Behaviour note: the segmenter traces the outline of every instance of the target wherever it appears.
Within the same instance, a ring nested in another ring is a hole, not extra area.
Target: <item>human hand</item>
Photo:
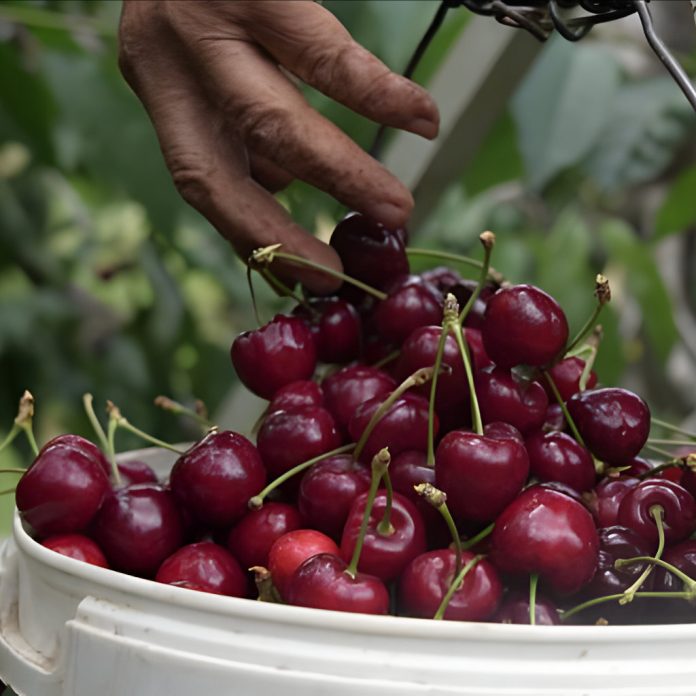
[[[374,121],[432,138],[437,135],[439,120],[437,108],[425,89],[394,73],[354,40],[332,14],[311,0],[204,0],[124,0],[120,31],[120,64],[123,74],[145,106],[153,122],[169,170],[182,197],[206,217],[246,260],[254,248],[282,242],[284,250],[340,271],[342,265],[335,251],[298,226],[272,194],[299,178],[323,190],[353,210],[363,213],[394,229],[406,223],[413,204],[409,190],[332,123],[311,108],[290,79],[288,73]],[[337,281],[325,275],[295,267],[282,269],[317,292],[333,291]]]

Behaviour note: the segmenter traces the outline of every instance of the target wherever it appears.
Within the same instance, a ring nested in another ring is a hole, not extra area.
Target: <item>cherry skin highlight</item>
[[[65,556],[100,567],[106,568],[110,567],[103,553],[97,544],[90,538],[81,534],[63,534],[49,537],[43,540],[41,544],[45,547]]]

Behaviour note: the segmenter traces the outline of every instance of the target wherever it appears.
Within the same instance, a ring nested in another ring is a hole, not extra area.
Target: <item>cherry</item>
[[[244,332],[234,340],[231,350],[232,361],[239,378],[250,391],[263,398],[270,399],[278,389],[294,381],[311,378],[316,366],[316,350],[313,337],[307,324],[302,318],[277,315],[273,320],[257,330]]]
[[[398,582],[398,593],[400,612],[410,616],[425,618],[433,618],[455,577],[457,571],[456,552],[450,549],[442,549],[424,553],[414,558],[404,570]],[[482,621],[487,619],[496,611],[502,595],[502,584],[494,567],[485,559],[479,561],[465,576],[461,585],[454,593],[443,616],[445,620]],[[474,558],[474,554],[465,550],[461,555],[462,566]]]
[[[620,503],[618,514],[618,523],[630,528],[647,541],[657,544],[658,538],[657,526],[650,511],[655,505],[663,509],[662,522],[666,544],[672,544],[687,538],[696,528],[696,502],[691,494],[680,485],[665,479],[646,479],[628,491]]]
[[[269,474],[274,478],[284,473],[298,464],[313,458],[323,453],[337,448],[342,443],[332,415],[325,408],[314,406],[298,407],[291,412],[279,411],[270,414],[265,420],[258,434],[257,441],[258,450]]]
[[[108,563],[103,553],[97,544],[93,540],[86,536],[79,534],[62,534],[49,537],[40,542],[43,546],[63,555],[71,558],[105,568],[109,568]]]
[[[606,478],[601,481],[592,492],[586,495],[585,500],[586,504],[594,516],[598,526],[603,527],[610,527],[618,524],[618,513],[621,502],[627,493],[639,483],[639,478],[621,476],[617,478]]]
[[[494,294],[497,289],[488,284],[483,286],[479,295],[470,309],[464,321],[464,325],[468,328],[480,329],[483,323],[488,298]],[[473,293],[476,291],[478,284],[475,280],[464,279],[449,288],[448,291],[454,295],[460,307],[464,307],[468,302]]]
[[[467,326],[464,330],[464,334],[470,351],[471,358],[474,368],[479,369],[484,369],[493,365],[493,362],[485,351],[481,331],[478,329]]]
[[[320,387],[316,382],[309,380],[299,380],[290,383],[277,390],[270,402],[267,411],[271,413],[279,410],[290,411],[302,406],[323,406],[323,394]]]
[[[277,539],[270,548],[268,560],[268,568],[271,573],[273,583],[283,599],[288,600],[288,593],[291,579],[294,573],[304,561],[318,554],[330,554],[338,557],[339,549],[335,542],[329,537],[315,530],[309,529],[299,529],[287,533]]]
[[[156,582],[192,588],[212,593],[237,597],[245,597],[247,593],[247,579],[237,560],[226,549],[212,542],[204,541],[182,547],[166,559],[161,565],[155,577]]]
[[[696,540],[690,539],[681,542],[665,550],[662,560],[674,566],[693,579],[696,579]],[[653,590],[665,592],[679,592],[683,590],[684,584],[683,580],[679,578],[664,567],[656,566],[653,570]],[[647,554],[634,554],[638,555],[649,555]]]
[[[650,412],[647,405],[639,396],[625,389],[613,388],[604,388],[577,393],[568,400],[567,407],[587,447],[600,460],[618,465],[629,461],[639,453],[647,440],[650,427]]]
[[[254,566],[267,566],[270,549],[274,542],[284,534],[302,527],[302,516],[296,507],[285,503],[273,502],[267,502],[259,509],[250,511],[235,524],[230,531],[227,540],[227,546],[244,568],[250,568]]]
[[[539,486],[534,486],[522,492],[497,518],[491,539],[491,560],[501,571],[515,575],[539,574],[541,580],[546,582],[552,590],[561,594],[571,594],[579,590],[591,580],[597,568],[599,545],[599,539],[592,517],[585,507],[572,498],[557,491]]]
[[[340,558],[330,553],[322,553],[305,560],[292,576],[287,595],[288,603],[292,605],[339,611],[381,615],[389,612],[389,594],[385,586],[378,578],[360,572],[352,576],[346,572],[348,564]]]
[[[530,624],[530,599],[528,593],[512,590],[506,595],[493,620],[499,623],[508,624]],[[557,625],[561,623],[557,606],[548,598],[537,593],[535,600],[535,625]]]
[[[499,367],[508,368],[521,364],[536,366],[543,366],[552,362],[565,347],[568,337],[568,323],[563,311],[555,299],[537,287],[530,285],[517,285],[501,289],[488,299],[483,324],[481,328],[484,345],[489,356]]]
[[[262,489],[266,480],[266,473],[260,455],[252,443],[240,434],[230,431],[222,431],[209,434],[178,459],[171,471],[170,480],[171,489],[178,502],[190,511],[196,520],[214,527],[224,527],[230,525],[246,513],[248,500]]]
[[[345,454],[329,457],[317,463],[305,473],[301,482],[298,497],[298,507],[308,524],[336,540],[340,540],[348,514],[355,499],[362,493],[368,490],[370,483],[370,472],[364,464],[354,461],[352,455]]]
[[[397,344],[401,343],[416,329],[422,326],[434,325],[441,321],[443,310],[443,299],[442,294],[437,288],[418,276],[411,275],[399,279],[389,286],[389,294],[387,298],[378,303],[373,313],[372,320],[377,331],[386,341]]]
[[[340,427],[347,431],[348,424],[358,406],[369,399],[386,396],[398,386],[394,379],[380,369],[362,365],[355,365],[346,367],[326,377],[321,384],[326,407],[331,413]]]
[[[566,430],[567,424],[560,404],[556,403],[550,403],[547,409],[545,420],[542,429],[547,432],[554,431],[561,432]]]
[[[101,463],[71,444],[63,442],[57,442],[42,449],[30,467],[23,475],[16,488],[16,504],[23,518],[40,537],[81,531],[88,526],[103,503],[110,490],[109,480]]]
[[[74,449],[102,466],[108,477],[112,472],[112,467],[105,455],[94,443],[78,435],[72,434],[62,434],[53,438],[44,444],[39,453],[39,454],[55,445],[59,445],[64,448],[69,449]]]
[[[510,423],[524,434],[540,428],[545,421],[548,404],[546,393],[538,382],[521,380],[508,370],[498,367],[479,370],[476,374],[476,389],[482,417],[484,423],[499,421]]]
[[[375,497],[368,524],[358,568],[362,571],[388,582],[396,578],[411,560],[426,550],[425,525],[419,512],[411,501],[397,493],[393,493],[392,504],[386,531],[380,528],[388,502],[388,495],[383,491],[379,491]],[[366,491],[356,498],[349,512],[343,532],[340,548],[342,557],[346,562],[350,560],[354,552],[369,495]]]
[[[529,459],[521,438],[498,433],[486,426],[483,436],[459,430],[452,431],[443,437],[436,450],[435,469],[437,487],[446,493],[449,506],[454,516],[461,519],[480,521],[491,521],[518,495],[529,474]]]
[[[585,367],[585,361],[577,357],[568,357],[553,365],[548,371],[563,400],[566,401],[580,391],[580,387],[579,382]],[[590,371],[586,385],[586,389],[590,389],[594,388],[597,382],[597,376],[594,371]],[[545,379],[541,383],[546,391],[549,401],[553,402],[555,399],[555,395]]]
[[[538,431],[533,433],[526,439],[525,443],[529,458],[531,474],[541,481],[554,481],[564,483],[579,492],[588,491],[594,487],[596,479],[595,467],[591,456],[588,450],[580,445],[575,439],[565,433],[557,432],[545,433]]]
[[[420,275],[423,279],[437,287],[443,294],[449,292],[451,288],[459,283],[463,280],[461,275],[455,270],[446,266],[440,266],[424,271]]]
[[[144,483],[117,490],[106,499],[95,519],[91,529],[92,536],[102,549],[111,566],[117,570],[135,575],[154,576],[162,562],[183,543],[183,530],[182,519],[173,496],[158,484]]]
[[[121,478],[121,484],[125,486],[141,483],[156,483],[158,479],[157,475],[153,469],[146,463],[140,460],[133,459],[119,462],[117,465]]]

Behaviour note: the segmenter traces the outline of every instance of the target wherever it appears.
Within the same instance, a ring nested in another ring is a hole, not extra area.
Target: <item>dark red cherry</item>
[[[468,346],[474,369],[478,370],[486,368],[494,364],[486,352],[483,344],[482,335],[480,329],[472,328],[467,326],[464,330],[466,341]]]
[[[49,537],[40,542],[44,547],[48,548],[62,555],[84,562],[104,568],[109,568],[108,563],[103,553],[97,544],[93,540],[86,536],[79,534],[63,534]]]
[[[556,403],[549,403],[544,423],[542,429],[546,432],[556,431],[559,432],[565,431],[567,424],[560,404]]]
[[[274,542],[284,534],[302,527],[302,516],[295,506],[277,502],[265,502],[261,508],[250,511],[231,528],[227,540],[227,546],[245,569],[255,566],[267,566],[270,549]]]
[[[372,321],[378,334],[387,341],[396,344],[402,343],[416,329],[423,326],[435,325],[441,322],[443,311],[443,297],[439,290],[418,276],[407,276],[396,281],[389,286],[387,298],[378,303],[372,316]]]
[[[317,357],[314,341],[308,325],[302,318],[278,315],[273,320],[257,330],[242,333],[234,340],[231,350],[232,362],[240,379],[248,389],[262,398],[271,399],[278,389],[294,381],[309,379],[315,371]]]
[[[109,480],[101,463],[70,444],[59,443],[42,449],[30,467],[23,475],[16,488],[16,503],[22,517],[40,537],[81,531],[88,526],[103,503],[110,490]]]
[[[663,525],[666,543],[673,544],[687,538],[696,528],[696,502],[691,494],[680,485],[666,479],[645,479],[626,493],[620,504],[618,514],[618,524],[628,527],[650,542],[657,543],[658,539],[657,525],[649,510],[654,506],[660,506],[663,510]]]
[[[299,407],[310,406],[323,406],[323,394],[320,387],[316,382],[309,380],[298,380],[282,387],[275,393],[268,406],[268,414],[279,410],[290,411]]]
[[[457,518],[478,521],[491,521],[517,496],[527,479],[529,468],[528,456],[520,437],[504,436],[500,438],[486,436],[485,428],[483,437],[470,432],[456,430],[445,435],[437,447],[435,470],[437,487],[446,492],[448,505],[453,515]]]
[[[271,573],[273,583],[283,599],[287,601],[290,581],[295,571],[307,559],[318,554],[324,554],[339,555],[339,548],[331,538],[315,530],[309,529],[299,529],[287,533],[277,539],[273,544],[269,552],[268,563],[268,568]]]
[[[182,519],[173,496],[160,485],[145,483],[120,489],[107,497],[92,525],[91,534],[103,551],[112,568],[131,574],[149,577],[154,576],[163,561],[182,545],[184,536]]]
[[[364,402],[377,397],[384,397],[394,390],[397,385],[394,379],[385,372],[377,368],[361,365],[346,367],[330,375],[324,379],[321,385],[325,401],[325,406],[331,413],[340,427],[347,431],[349,422],[358,406]]]
[[[231,431],[223,431],[210,434],[179,458],[172,469],[170,477],[171,489],[178,502],[189,510],[196,520],[214,527],[224,527],[230,525],[246,513],[248,500],[261,491],[266,482],[266,472],[256,447],[242,435]]]
[[[125,486],[142,483],[156,483],[158,479],[156,472],[145,462],[136,459],[132,459],[118,462],[117,466],[121,477],[121,484]]]
[[[111,465],[103,452],[92,442],[78,435],[72,434],[62,434],[53,438],[44,444],[39,453],[39,454],[55,445],[59,445],[66,449],[73,449],[77,451],[101,465],[107,475],[110,476],[112,471]]]
[[[551,363],[563,350],[568,338],[568,323],[562,308],[552,297],[537,287],[530,285],[518,285],[498,290],[487,302],[483,324],[481,328],[484,345],[489,356],[500,367],[509,368],[521,364],[541,366]]]
[[[583,447],[573,438],[565,433],[536,431],[526,438],[525,444],[529,457],[531,474],[541,481],[555,481],[563,483],[580,492],[589,491],[594,487],[596,480],[596,473],[592,457],[587,449]]]
[[[389,533],[383,534],[377,528],[384,516],[387,503],[386,491],[379,491],[376,496],[369,520],[358,568],[363,572],[376,576],[385,582],[395,579],[412,559],[426,550],[426,541],[425,526],[421,516],[414,504],[398,493],[393,494],[392,507],[390,521],[392,529]],[[348,515],[341,540],[341,557],[347,562],[351,560],[359,534],[368,494],[363,492],[354,502]]]
[[[560,492],[539,486],[534,486],[522,492],[497,518],[491,539],[491,560],[501,571],[515,575],[527,575],[538,573],[542,581],[559,594],[571,594],[579,590],[591,580],[596,570],[598,561],[599,540],[592,516],[584,506],[572,498]]]
[[[297,465],[340,446],[341,439],[332,416],[325,408],[314,406],[305,406],[289,412],[279,411],[270,414],[265,420],[257,436],[257,444],[258,450],[269,474],[273,479]]]
[[[179,549],[164,561],[157,572],[155,580],[161,583],[183,586],[193,586],[197,589],[212,593],[243,598],[247,593],[247,580],[246,575],[233,555],[221,546],[212,542],[205,541],[188,545]]]
[[[369,488],[371,477],[370,471],[361,462],[355,462],[349,453],[330,457],[319,462],[306,472],[302,478],[298,496],[298,506],[308,525],[326,534],[336,540],[340,540],[347,517],[355,499]]]
[[[409,272],[409,266],[402,235],[398,232],[390,231],[378,223],[360,214],[352,214],[338,223],[331,236],[330,243],[340,256],[346,274],[379,289],[386,289],[393,280]]]
[[[613,388],[604,388],[577,393],[567,401],[567,408],[587,447],[598,459],[616,465],[629,461],[639,453],[647,440],[650,427],[650,412],[647,405],[639,396],[625,389]]]
[[[359,457],[366,465],[383,447],[388,447],[393,458],[403,451],[413,449],[425,451],[427,446],[429,405],[427,399],[417,394],[406,392],[399,398],[394,403],[380,419],[372,431]],[[353,441],[358,441],[372,417],[384,400],[379,397],[361,404],[356,410],[349,424],[349,432]],[[439,424],[435,414],[434,432],[437,436]]]
[[[482,289],[478,297],[468,312],[464,321],[464,325],[468,328],[480,329],[483,323],[488,298],[495,292],[496,288],[490,285],[485,285]],[[469,279],[464,279],[449,288],[448,292],[453,294],[457,300],[460,308],[464,308],[470,299],[471,295],[475,292],[478,285],[476,281]]]
[[[479,405],[484,423],[499,421],[509,423],[524,434],[540,429],[545,420],[549,400],[539,382],[522,380],[508,370],[498,367],[488,368],[476,372],[475,382]]]
[[[437,287],[443,294],[450,291],[450,288],[463,280],[461,275],[455,270],[445,266],[441,266],[425,271],[420,274],[423,279]]]
[[[627,493],[639,483],[639,478],[621,476],[617,478],[606,478],[599,482],[593,491],[585,496],[585,503],[593,515],[599,527],[610,527],[618,524],[618,513],[621,502]]]
[[[696,540],[690,539],[681,542],[665,550],[661,559],[674,566],[696,581]],[[655,566],[652,574],[654,591],[669,592],[676,592],[683,591],[684,584],[682,580],[665,568]]]
[[[549,369],[549,373],[564,402],[580,391],[580,387],[579,382],[585,367],[585,361],[577,357],[568,357],[555,364]],[[554,403],[556,398],[546,379],[540,381],[547,393],[550,402]],[[585,388],[590,389],[594,388],[597,382],[597,374],[591,370]]]
[[[296,571],[291,579],[287,595],[289,604],[320,609],[370,614],[387,614],[389,609],[389,593],[382,581],[375,577],[359,572],[353,577],[346,573],[347,563],[333,554],[322,553],[306,560]]]
[[[529,593],[524,593],[513,589],[506,595],[493,620],[499,623],[508,624],[530,624],[530,603]],[[535,600],[535,625],[557,625],[561,624],[558,608],[549,598],[537,593]]]
[[[402,573],[398,583],[398,592],[400,613],[411,616],[423,618],[433,618],[455,577],[456,563],[456,554],[451,548],[425,552],[412,560]],[[487,619],[496,611],[502,595],[502,584],[495,569],[487,560],[482,559],[466,575],[459,589],[454,592],[443,617],[446,620],[483,621]],[[462,566],[474,558],[474,554],[465,550],[462,554]]]

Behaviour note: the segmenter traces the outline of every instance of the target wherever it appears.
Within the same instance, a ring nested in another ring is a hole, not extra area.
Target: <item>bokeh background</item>
[[[80,402],[83,392],[92,392],[101,414],[106,399],[114,400],[131,422],[166,440],[181,440],[191,436],[188,423],[153,407],[154,396],[164,393],[190,405],[197,396],[227,420],[235,381],[228,350],[236,333],[255,326],[243,266],[209,224],[180,201],[164,168],[150,121],[118,73],[116,39],[120,2],[105,0],[6,0],[0,3],[0,439],[10,429],[21,393],[28,387],[37,399],[36,430],[39,443],[63,431],[92,436]],[[663,418],[689,425],[696,407],[696,115],[648,48],[634,17],[596,30],[579,44],[551,39],[470,163],[443,191],[439,207],[411,237],[420,246],[477,254],[479,232],[491,228],[499,236],[493,264],[512,280],[536,283],[559,299],[576,329],[590,313],[595,273],[602,272],[611,279],[614,300],[602,318],[605,334],[597,365],[602,381],[637,388]],[[401,71],[439,4],[429,0],[326,0],[324,6],[336,14],[354,36],[394,69]],[[280,198],[307,229],[326,236],[345,211],[331,199],[302,184],[293,184]],[[695,29],[684,2],[652,3],[660,31],[691,75],[696,74]],[[452,12],[415,76],[426,85],[470,18],[465,9]],[[307,89],[310,101],[365,147],[373,139],[376,126]],[[27,465],[31,456],[23,440],[0,453],[0,466]],[[258,284],[261,314],[268,317],[285,304]],[[0,533],[7,528],[13,498],[0,497]],[[136,447],[137,441],[119,436],[119,448]],[[0,488],[12,487],[14,479],[6,475]]]

